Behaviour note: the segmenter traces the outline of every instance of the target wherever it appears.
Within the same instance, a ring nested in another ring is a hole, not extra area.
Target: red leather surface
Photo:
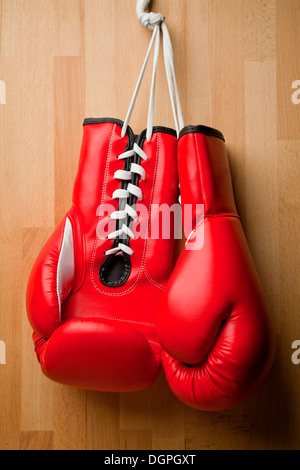
[[[219,410],[234,406],[249,397],[260,385],[270,370],[275,350],[275,333],[270,311],[255,268],[235,206],[230,173],[224,142],[218,138],[197,133],[189,133],[180,138],[178,148],[178,162],[182,204],[191,204],[195,203],[204,204],[204,218],[196,228],[196,232],[204,227],[204,244],[201,250],[188,250],[191,240],[183,250],[160,301],[158,319],[158,335],[164,350],[162,360],[167,380],[174,393],[186,404],[202,410]]]
[[[63,323],[60,327],[55,330],[39,358],[43,372],[51,379],[76,387],[81,383],[85,388],[93,390],[108,390],[112,392],[120,392],[120,385],[124,386],[127,391],[133,391],[137,388],[145,388],[151,385],[156,373],[160,366],[160,354],[155,354],[143,333],[129,325],[110,322],[102,318],[89,318],[73,319]]]
[[[159,372],[161,348],[157,339],[155,326],[157,305],[163,289],[172,269],[173,240],[141,238],[131,241],[130,246],[135,254],[131,258],[131,271],[128,281],[120,287],[107,287],[100,282],[98,272],[105,258],[104,252],[112,247],[112,241],[96,238],[97,225],[103,221],[106,214],[99,215],[103,204],[113,204],[117,211],[119,201],[111,199],[113,192],[120,187],[120,181],[113,178],[115,171],[123,169],[124,160],[117,160],[118,155],[127,150],[128,136],[121,138],[121,125],[109,122],[85,125],[78,172],[74,187],[72,208],[67,215],[72,225],[74,241],[75,273],[69,292],[65,292],[60,321],[56,289],[57,264],[62,242],[64,219],[42,250],[32,270],[27,289],[27,305],[28,317],[35,332],[34,341],[43,372],[51,379],[75,387],[106,391],[130,391],[145,388],[155,381]],[[138,182],[143,194],[143,203],[149,209],[152,202],[171,205],[177,201],[178,180],[176,159],[177,153],[177,140],[175,136],[161,130],[154,133],[150,142],[144,141],[143,149],[149,159],[141,163],[147,174],[146,180]]]

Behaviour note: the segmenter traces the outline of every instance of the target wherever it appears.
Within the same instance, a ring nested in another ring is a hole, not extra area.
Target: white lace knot
[[[138,19],[139,23],[143,26],[151,30],[163,23],[165,21],[165,17],[164,15],[160,13],[146,12],[139,16]]]

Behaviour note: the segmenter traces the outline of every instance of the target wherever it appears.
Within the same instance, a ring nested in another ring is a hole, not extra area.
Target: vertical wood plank
[[[87,392],[87,449],[90,450],[121,450],[125,448],[126,443],[120,441],[119,414],[119,394],[115,393]]]
[[[21,415],[21,431],[28,432],[51,432],[53,429],[53,400],[54,396],[53,391],[54,386],[53,382],[46,378],[42,372],[34,350],[34,345],[32,339],[32,329],[28,321],[25,302],[26,296],[26,288],[31,269],[42,247],[52,233],[53,229],[35,228],[23,229],[22,254],[23,290],[20,292],[23,305],[22,312],[22,374]]]
[[[0,371],[0,449],[3,450],[18,450],[20,445],[21,380],[21,323],[22,299],[20,295],[21,284],[21,272],[19,263],[21,258],[21,247],[15,244],[10,245],[1,243],[0,246],[1,255],[0,260],[0,307],[1,311],[0,322],[0,339],[4,342],[6,349],[6,364],[0,364]],[[14,272],[14,277],[11,276],[11,272]]]
[[[84,19],[84,0],[53,0],[54,22],[54,48],[53,50],[54,56],[84,56],[85,41],[84,26],[85,26]]]
[[[292,83],[296,80],[300,80],[299,70],[300,66],[299,52],[300,32],[299,26],[300,20],[300,6],[298,0],[277,0],[277,52],[276,56],[278,65],[277,72],[277,101],[278,107],[277,124],[278,140],[300,140],[300,117],[299,106],[292,103],[292,95],[295,90],[292,87]]]
[[[185,29],[179,28],[179,34],[185,47],[185,59],[178,64],[177,70],[179,74],[179,78],[183,76],[184,82],[181,95],[183,102],[184,116],[186,125],[192,124],[196,125],[201,124],[209,126],[216,126],[219,124],[212,121],[212,87],[210,86],[211,76],[211,52],[212,40],[211,35],[212,13],[212,6],[210,1],[206,0],[191,0],[185,4],[186,13],[184,18],[185,20]]]
[[[59,222],[72,205],[72,190],[77,171],[81,146],[82,134],[82,126],[85,115],[85,91],[84,62],[81,57],[55,57],[54,62],[54,143],[55,165],[55,223],[58,224]]]
[[[18,163],[26,176],[26,190],[23,195],[23,204],[31,210],[24,211],[23,227],[51,226],[54,219],[54,174],[53,143],[54,139],[53,130],[53,36],[54,29],[53,16],[53,4],[51,0],[45,0],[41,2],[37,0],[21,0],[20,6],[22,13],[21,31],[22,39],[22,68],[21,83],[24,118],[20,117],[23,126],[17,130],[22,129],[22,141],[24,158]],[[27,168],[34,168],[28,173]]]
[[[132,430],[120,431],[120,441],[123,442],[122,447],[125,450],[152,450],[152,435],[151,431],[139,429],[140,430]]]
[[[40,451],[53,450],[53,432],[49,431],[38,431],[34,432],[21,432],[21,439],[20,450],[36,450]]]
[[[1,57],[16,57],[20,58],[21,54],[22,35],[21,34],[21,19],[22,17],[21,0],[1,0],[0,5],[1,18],[0,27],[0,53]]]
[[[277,111],[273,91],[276,87],[276,63],[272,61],[257,62],[248,60],[245,64],[245,112],[246,134],[245,144],[246,150],[245,166],[246,170],[246,194],[247,198],[246,213],[246,224],[248,243],[270,307],[272,316],[277,327],[280,313],[279,306],[279,293],[278,232],[278,179],[277,164],[278,159],[277,150]],[[255,430],[252,434],[252,444],[257,448],[272,448],[276,439],[275,432],[269,424],[276,411],[277,403],[270,399],[277,379],[270,374],[266,382],[251,400],[251,420]],[[274,369],[279,364],[275,362]],[[257,430],[261,431],[257,437]]]
[[[300,435],[298,423],[300,418],[299,397],[300,378],[299,373],[299,367],[291,362],[292,351],[291,347],[293,340],[299,340],[300,322],[299,311],[300,293],[299,289],[300,277],[300,250],[298,225],[300,214],[300,189],[299,185],[300,163],[300,140],[296,141],[282,141],[278,143],[278,188],[279,222],[278,228],[279,238],[280,299],[279,303],[280,315],[278,329],[280,336],[278,343],[278,352],[279,362],[277,370],[277,380],[274,388],[277,392],[277,402],[281,405],[275,420],[280,424],[274,445],[287,449],[299,449]]]
[[[127,393],[122,393],[119,400],[120,406],[120,418],[119,425],[121,430],[151,430],[152,418],[152,387],[147,389],[139,392]]]
[[[276,233],[278,222],[277,189],[278,185],[277,176],[277,153],[276,124],[277,114],[273,91],[276,86],[276,62],[245,62],[245,92],[246,100],[245,119],[246,123],[245,154],[246,183],[245,187],[247,203],[246,208],[248,242],[259,274],[275,315],[278,311],[277,305],[279,300],[278,295],[279,274],[278,257],[278,237]],[[265,83],[271,85],[266,88]]]
[[[54,391],[54,409],[53,444],[55,450],[85,450],[87,443],[87,392],[84,390],[75,389],[58,384],[55,384]]]
[[[200,449],[203,450],[228,450],[232,449],[239,450],[244,450],[251,449],[251,419],[248,407],[245,403],[233,409],[212,413],[197,411],[186,410],[186,424],[185,428],[186,442],[186,450]]]
[[[11,57],[0,57],[0,63],[1,79],[6,83],[6,104],[0,104],[0,141],[1,169],[0,174],[1,196],[0,216],[1,222],[0,251],[0,339],[5,346],[6,364],[0,364],[0,448],[4,450],[19,449],[20,441],[21,400],[21,349],[23,300],[22,295],[22,226],[21,222],[23,210],[21,203],[23,198],[24,176],[20,167],[20,159],[22,159],[22,142],[20,136],[16,137],[12,131],[18,120],[18,108],[17,103],[21,101],[17,78],[21,71],[18,61]]]
[[[180,450],[185,448],[184,422],[185,418],[184,412],[186,407],[174,396],[169,387],[164,376],[163,371],[162,370],[160,376],[152,387],[152,425],[153,449],[158,450],[164,450],[168,449],[172,450],[176,449]]]
[[[230,0],[221,1],[214,0],[211,4],[210,45],[211,75],[207,85],[211,87],[212,126],[223,132],[229,157],[237,206],[242,219],[245,211],[245,194],[244,190],[245,184],[244,162],[245,154],[245,112],[244,79],[244,1]]]
[[[118,61],[115,57],[115,52],[118,42],[123,43],[123,41],[117,41],[119,34],[112,34],[111,24],[116,21],[116,17],[114,13],[116,9],[116,3],[103,0],[87,0],[85,3],[85,64],[86,86],[86,117],[101,117],[112,116],[122,118],[122,110],[118,108],[116,98],[117,85],[120,81],[118,73]],[[122,75],[123,79],[127,81],[126,72],[131,69],[128,65]],[[114,91],[108,94],[109,89]]]
[[[260,0],[246,0],[245,3],[245,59],[258,61],[275,60],[276,56],[276,0],[268,0],[267,2],[263,2]]]

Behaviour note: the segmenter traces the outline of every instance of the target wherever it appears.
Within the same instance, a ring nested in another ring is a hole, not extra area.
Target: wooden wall
[[[300,77],[300,1],[296,0],[160,0],[152,1],[152,10],[166,15],[175,53],[178,82],[186,124],[203,124],[220,129],[225,135],[232,171],[235,193],[245,232],[276,323],[278,346],[273,370],[262,388],[248,401],[233,409],[216,413],[199,412],[183,405],[170,392],[162,374],[152,387],[142,392],[127,394],[98,393],[72,389],[52,382],[43,376],[34,353],[25,307],[25,288],[30,269],[40,249],[70,205],[82,136],[83,118],[108,116],[124,119],[151,34],[138,24],[135,12],[136,0],[0,0],[0,79],[6,84],[6,100],[0,100],[0,186],[1,190],[0,339],[6,346],[6,365],[0,365],[0,449],[300,449],[300,367],[291,362],[292,342],[300,337],[300,105],[292,103],[292,83]],[[173,125],[163,63],[160,58],[157,83],[155,124]],[[151,75],[147,72],[131,122],[136,133],[146,127],[148,93]]]

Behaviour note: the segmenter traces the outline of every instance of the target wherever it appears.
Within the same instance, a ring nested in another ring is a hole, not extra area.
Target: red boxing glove
[[[260,385],[268,373],[272,364],[275,350],[275,337],[273,324],[267,304],[235,206],[230,171],[223,136],[219,131],[202,126],[187,126],[181,132],[178,147],[178,163],[183,217],[192,204],[192,232],[162,295],[158,316],[158,335],[163,348],[162,362],[168,383],[177,397],[189,406],[203,410],[219,410],[232,407],[249,397]],[[204,236],[202,249],[194,249],[193,244],[202,230]],[[198,220],[196,204],[204,204],[204,218]]]
[[[156,336],[155,319],[158,301],[172,268],[173,239],[152,239],[147,236],[152,217],[151,204],[174,204],[177,198],[178,184],[176,157],[177,151],[177,139],[175,131],[161,127],[154,127],[150,142],[145,139],[145,131],[137,138],[128,126],[125,136],[121,138],[122,122],[114,119],[87,119],[84,123],[84,132],[79,167],[73,194],[73,205],[42,250],[32,269],[27,290],[27,309],[30,322],[34,330],[33,334],[37,355],[43,371],[50,379],[70,386],[101,391],[133,391],[145,388],[154,382],[159,372],[161,349]],[[113,206],[109,219],[105,212],[107,205]],[[141,234],[139,238],[133,239],[134,229],[137,234],[140,228]],[[110,226],[111,230],[106,233],[105,226]],[[102,230],[108,238],[100,236]]]

